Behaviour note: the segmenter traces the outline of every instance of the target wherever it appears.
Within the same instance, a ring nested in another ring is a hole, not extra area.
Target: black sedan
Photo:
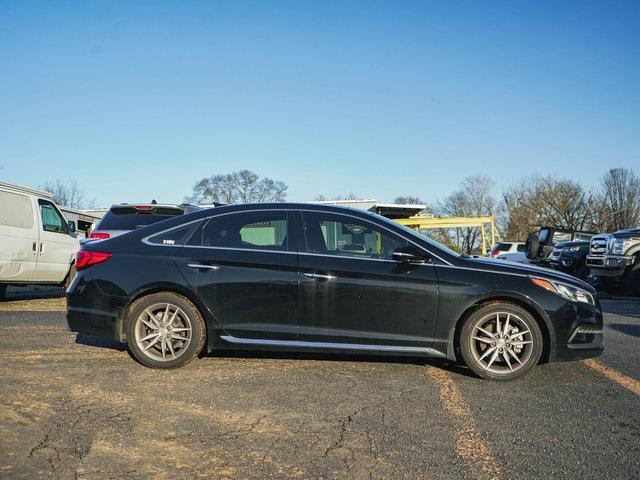
[[[67,320],[71,331],[114,338],[127,343],[133,356],[148,367],[169,368],[183,366],[205,349],[255,349],[423,356],[463,362],[482,378],[505,380],[520,377],[540,362],[574,360],[597,356],[602,352],[602,314],[594,288],[573,277],[542,268],[459,255],[424,236],[383,217],[358,210],[322,205],[285,203],[222,206],[177,217],[110,239],[84,244],[76,259],[77,276],[68,290]]]

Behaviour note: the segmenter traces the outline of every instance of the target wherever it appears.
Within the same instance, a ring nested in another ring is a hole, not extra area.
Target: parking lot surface
[[[507,384],[479,380],[463,368],[433,361],[378,357],[228,353],[208,355],[176,371],[149,370],[135,362],[121,344],[67,332],[64,314],[64,298],[53,298],[10,301],[0,305],[0,478],[24,479],[45,478],[65,479],[318,478],[638,478],[640,474],[640,300],[631,299],[604,300],[606,353],[597,360],[540,366],[524,378]]]

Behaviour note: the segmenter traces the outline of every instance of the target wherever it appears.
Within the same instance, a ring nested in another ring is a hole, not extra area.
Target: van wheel
[[[66,291],[74,280],[77,273],[75,265],[75,263],[72,263],[70,267],[69,271],[63,283],[63,287]]]
[[[127,342],[132,355],[143,365],[153,368],[162,368],[167,369],[180,367],[191,361],[203,348],[206,338],[206,327],[202,316],[196,307],[187,299],[177,294],[169,292],[162,292],[143,297],[134,302],[127,316]]]
[[[512,380],[526,374],[530,370],[539,362],[543,349],[543,337],[539,326],[534,318],[525,310],[511,303],[502,302],[490,304],[479,309],[469,316],[462,328],[460,336],[460,350],[465,363],[475,374],[484,379],[499,380]]]

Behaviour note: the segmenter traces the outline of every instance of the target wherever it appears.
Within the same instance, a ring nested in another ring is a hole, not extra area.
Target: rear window
[[[525,252],[526,250],[526,244],[518,244],[517,247],[517,251],[520,252]]]
[[[140,210],[134,207],[116,207],[107,212],[98,225],[97,230],[133,230],[162,221],[175,216],[184,214],[182,209],[166,207],[155,207],[148,210]]]
[[[495,248],[496,251],[507,251],[510,249],[511,245],[510,243],[499,243]]]

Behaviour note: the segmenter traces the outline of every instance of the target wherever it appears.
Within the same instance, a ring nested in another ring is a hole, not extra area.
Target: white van
[[[57,285],[68,285],[75,274],[73,265],[79,245],[74,222],[67,222],[54,202],[52,196],[47,192],[0,181],[0,300],[4,297],[8,285],[42,284]]]

